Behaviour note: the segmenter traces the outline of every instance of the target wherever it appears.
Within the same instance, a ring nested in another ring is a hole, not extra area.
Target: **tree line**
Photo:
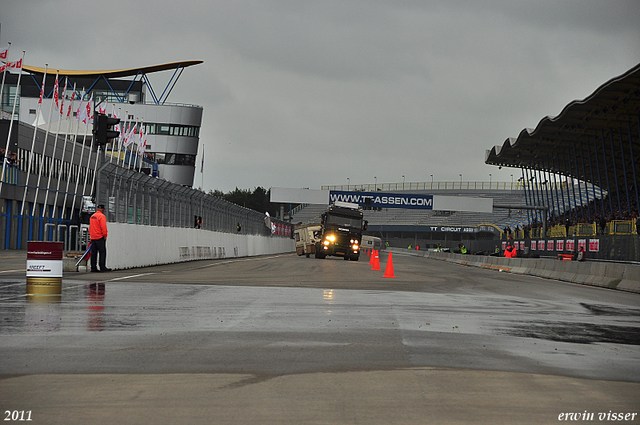
[[[252,191],[248,189],[240,189],[236,187],[235,190],[225,193],[217,189],[208,191],[208,194],[225,200],[232,203],[263,213],[268,211],[272,217],[276,217],[279,213],[280,207],[282,204],[270,202],[270,190],[267,190],[261,187],[257,187]]]

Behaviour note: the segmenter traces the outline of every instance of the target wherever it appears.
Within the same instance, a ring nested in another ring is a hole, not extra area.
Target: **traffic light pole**
[[[101,173],[99,172],[104,166],[106,162],[106,146],[109,142],[111,140],[119,137],[119,132],[113,129],[113,127],[120,122],[120,119],[107,116],[107,115],[95,112],[95,100],[94,103],[93,137],[97,147],[96,158],[97,164],[99,160],[100,167],[96,169],[97,174],[96,178],[95,197],[96,206],[101,204],[106,205],[107,200],[99,199],[100,197]]]

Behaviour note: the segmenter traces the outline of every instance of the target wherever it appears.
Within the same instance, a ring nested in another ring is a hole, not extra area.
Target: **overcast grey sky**
[[[589,96],[601,84],[640,63],[640,1],[513,1],[397,1],[309,1],[113,0],[101,2],[66,0],[0,0],[1,46],[12,41],[12,59],[25,49],[27,65],[80,70],[129,68],[183,60],[204,60],[203,64],[186,69],[168,101],[203,105],[204,111],[200,144],[205,146],[204,188],[228,191],[236,188],[283,187],[319,189],[321,185],[374,183],[401,182],[429,181],[460,181],[489,181],[511,181],[510,173],[519,176],[521,171],[484,165],[485,151],[528,127],[534,128],[543,117],[558,115],[569,102]],[[150,79],[155,86],[165,85],[172,73],[151,74]],[[200,154],[194,187],[201,187]]]

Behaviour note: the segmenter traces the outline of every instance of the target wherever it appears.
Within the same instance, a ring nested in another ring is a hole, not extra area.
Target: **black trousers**
[[[106,267],[106,241],[105,237],[100,239],[91,239],[91,257],[90,261],[91,265],[91,270],[93,271],[97,270],[97,264],[99,264],[100,270],[104,270]]]

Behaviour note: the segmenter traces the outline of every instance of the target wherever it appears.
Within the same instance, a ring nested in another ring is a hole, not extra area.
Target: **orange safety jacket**
[[[107,227],[107,220],[105,215],[100,211],[96,211],[90,218],[90,222],[89,231],[91,240],[95,240],[107,237],[108,232]]]

